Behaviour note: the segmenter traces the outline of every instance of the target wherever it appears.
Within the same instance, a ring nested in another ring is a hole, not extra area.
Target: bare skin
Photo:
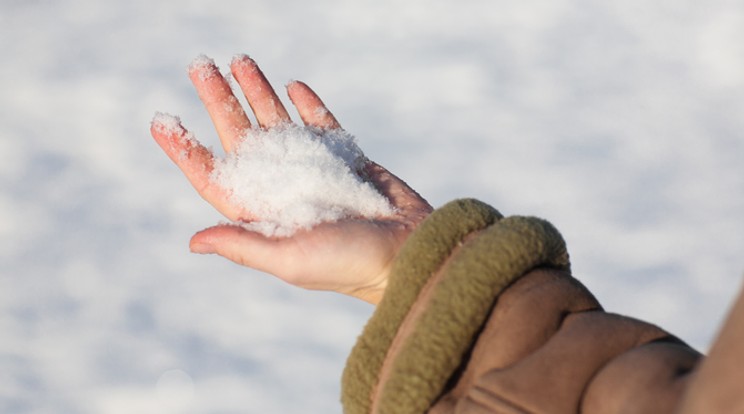
[[[239,264],[272,274],[289,283],[303,288],[336,291],[377,305],[384,295],[391,263],[406,238],[432,210],[431,206],[404,182],[378,164],[369,161],[365,168],[366,175],[382,194],[388,198],[397,211],[393,216],[370,219],[348,219],[332,223],[324,223],[306,231],[300,231],[287,238],[266,237],[237,225],[218,225],[198,232],[191,238],[190,249],[195,253],[220,255]],[[182,127],[174,131],[154,121],[151,128],[153,137],[202,197],[231,221],[253,221],[262,219],[230,202],[226,190],[218,186],[208,178],[214,163],[214,154],[197,142],[185,139],[189,132]],[[212,120],[225,152],[231,152],[246,129],[254,127],[224,78],[210,61],[191,66],[189,75]],[[237,56],[231,64],[231,72],[243,92],[260,127],[268,129],[292,121],[277,95],[255,62],[247,56]],[[325,129],[341,129],[339,123],[316,94],[305,83],[294,81],[287,85],[288,95],[305,125]]]

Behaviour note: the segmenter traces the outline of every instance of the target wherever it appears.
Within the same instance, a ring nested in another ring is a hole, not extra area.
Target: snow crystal
[[[188,68],[189,72],[196,72],[201,80],[203,81],[217,75],[219,72],[215,63],[213,59],[203,54],[196,57],[190,64]]]
[[[325,117],[325,116],[329,115],[329,111],[324,107],[322,106],[318,106],[314,112],[314,115],[319,118]]]
[[[233,57],[230,64],[231,66],[242,61],[245,61],[254,63],[253,68],[253,70],[257,70],[257,68],[255,65],[255,61],[246,54],[237,54],[233,56]]]
[[[270,129],[250,129],[233,151],[221,160],[217,160],[211,178],[216,184],[228,190],[232,201],[261,220],[241,224],[251,230],[270,236],[286,237],[301,229],[307,229],[323,222],[331,222],[350,217],[365,217],[370,218],[391,215],[394,211],[388,200],[377,191],[372,184],[363,179],[359,172],[367,160],[353,137],[343,130],[321,130],[289,124]]]
[[[170,153],[177,153],[179,161],[185,159],[188,155],[188,150],[199,145],[199,143],[191,132],[185,130],[182,125],[179,117],[165,113],[160,112],[156,112],[150,124],[161,134],[172,136],[176,138],[167,141],[170,148]]]
[[[183,130],[180,118],[176,116],[165,113],[160,112],[156,112],[152,120],[152,125],[156,128],[163,133],[171,135],[174,134],[180,134]]]

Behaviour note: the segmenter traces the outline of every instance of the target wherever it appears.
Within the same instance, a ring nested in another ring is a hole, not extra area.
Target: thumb
[[[189,246],[192,252],[200,254],[217,254],[241,265],[267,271],[266,266],[269,258],[275,256],[276,242],[258,233],[250,231],[238,225],[228,224],[221,224],[198,232],[191,238]]]
[[[190,247],[192,252],[202,254],[217,254],[238,264],[271,274],[293,285],[299,285],[303,283],[302,276],[305,272],[306,263],[301,258],[302,249],[298,248],[298,243],[292,238],[271,238],[234,224],[221,224],[198,232],[191,238]]]

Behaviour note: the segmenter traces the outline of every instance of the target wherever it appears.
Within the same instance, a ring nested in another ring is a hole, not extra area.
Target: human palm
[[[216,253],[237,263],[272,274],[294,285],[311,289],[330,290],[350,295],[372,303],[378,303],[384,293],[391,262],[408,235],[433,210],[427,202],[401,180],[379,165],[369,161],[364,167],[363,175],[388,199],[395,209],[394,215],[374,218],[351,218],[320,224],[308,230],[301,230],[289,237],[270,237],[248,230],[238,224],[223,224],[195,233],[189,247],[196,253]],[[184,127],[166,118],[155,116],[150,131],[163,150],[183,172],[200,195],[226,217],[234,222],[262,220],[232,201],[227,190],[209,178],[214,166],[214,154],[196,141]],[[253,126],[251,122],[226,81],[212,61],[206,58],[198,58],[190,68],[189,75],[214,124],[225,152],[233,151],[245,131]],[[243,91],[260,127],[270,129],[292,121],[271,86],[253,60],[243,55],[232,60],[231,72]],[[340,125],[314,92],[302,82],[293,81],[286,87],[289,96],[305,125],[322,129],[340,129]]]

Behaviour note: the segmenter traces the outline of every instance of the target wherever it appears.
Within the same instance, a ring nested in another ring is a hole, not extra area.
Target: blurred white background
[[[156,110],[179,114],[201,140],[216,146],[216,138],[184,71],[192,57],[205,52],[225,67],[234,53],[246,52],[256,59],[278,89],[292,78],[312,85],[369,156],[398,174],[437,206],[457,197],[478,197],[508,214],[535,214],[551,220],[566,236],[576,274],[609,310],[655,322],[705,352],[742,282],[744,267],[744,5],[741,1],[613,1],[600,3],[579,0],[475,1],[182,1],[4,0],[0,5],[0,319],[0,413],[339,413],[338,387],[342,364],[373,307],[331,294],[303,291],[214,257],[190,255],[186,245],[192,233],[221,219],[191,188],[148,135],[149,121]]]

